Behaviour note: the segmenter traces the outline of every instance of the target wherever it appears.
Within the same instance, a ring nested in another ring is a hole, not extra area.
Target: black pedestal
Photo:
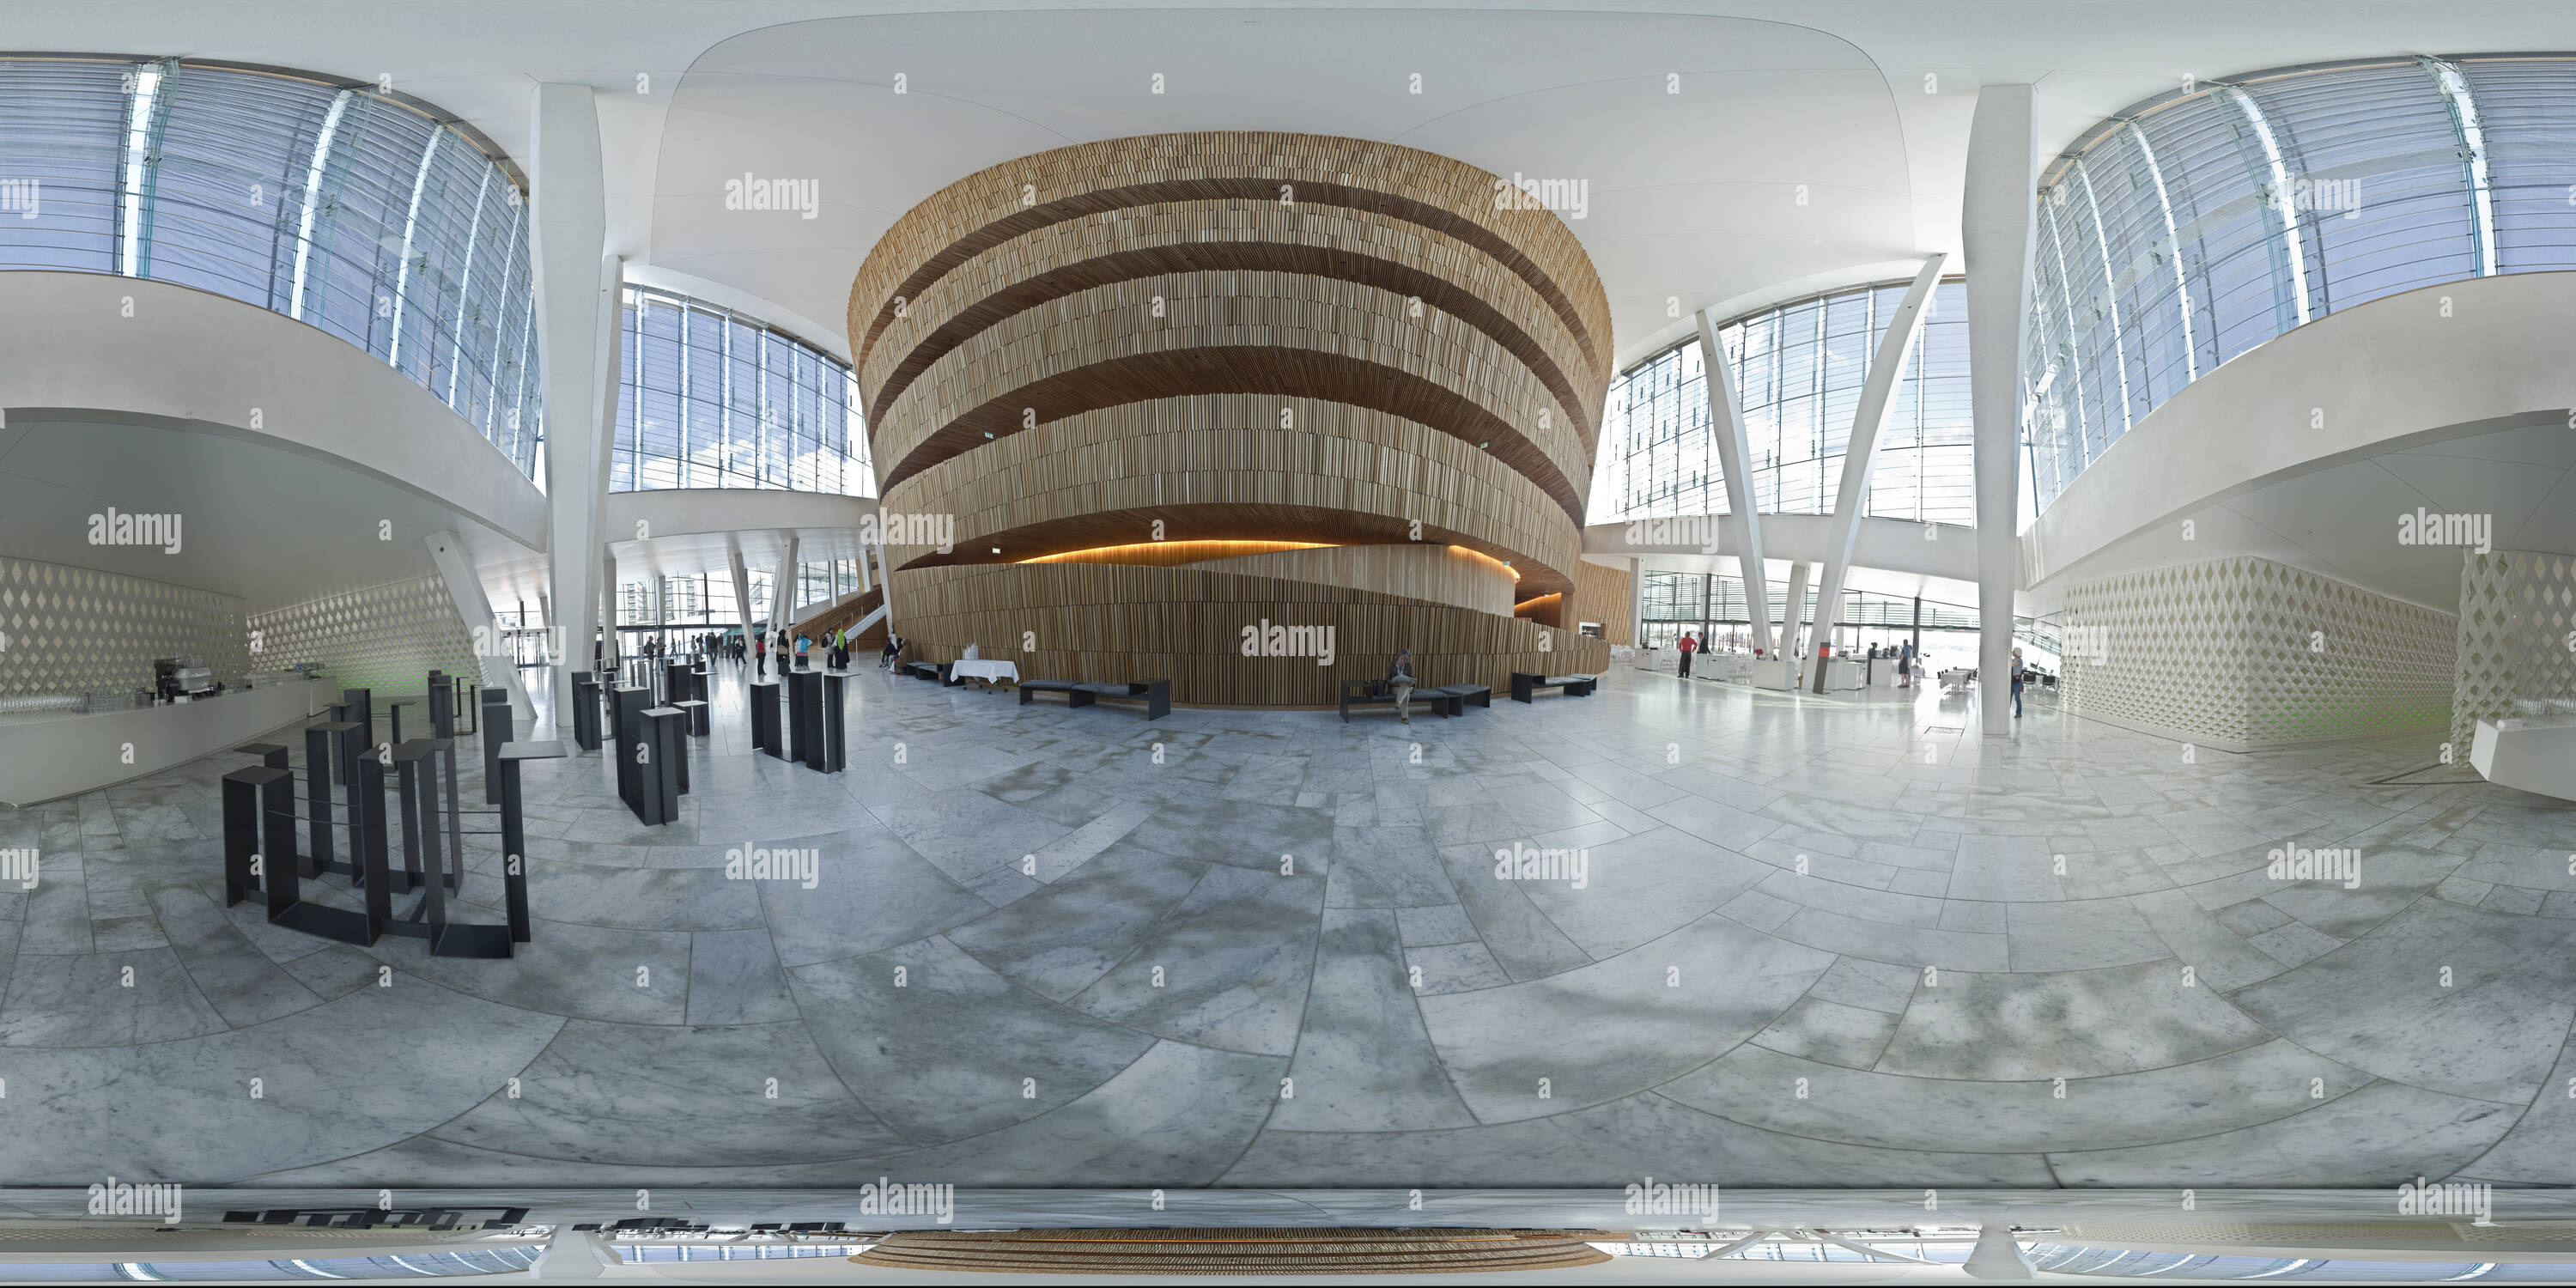
[[[819,677],[809,670],[791,670],[787,676],[787,706],[786,717],[789,745],[789,759],[802,763],[810,763],[811,750],[819,739]]]
[[[634,807],[639,820],[648,825],[663,825],[676,820],[681,792],[680,761],[685,754],[684,713],[677,708],[656,706],[638,712],[641,736],[640,793]]]
[[[695,737],[707,737],[711,735],[711,706],[709,672],[702,667],[691,671],[692,692],[689,696],[699,704],[692,712],[691,723],[691,735]]]
[[[432,736],[443,738],[455,737],[454,689],[449,677],[438,671],[432,671],[429,676],[429,691],[426,698]]]
[[[751,683],[749,702],[753,743],[756,749],[772,756],[782,758],[781,743],[779,685],[776,681],[760,680]]]
[[[291,771],[263,765],[228,773],[223,780],[225,888],[227,905],[238,904],[256,893],[272,924],[354,945],[372,944],[379,933],[379,924],[368,914],[303,902],[300,896],[300,875],[294,855]]]
[[[514,736],[507,689],[488,686],[480,691],[480,712],[479,721],[483,751],[487,804],[498,804],[498,759],[500,748]]]
[[[642,787],[638,749],[643,740],[642,713],[651,706],[649,690],[636,686],[619,686],[610,692],[611,728],[615,741],[610,753],[615,759],[619,797],[640,815]]]
[[[363,747],[373,749],[377,746],[371,690],[364,688],[344,688],[343,701],[348,709],[342,718],[361,726],[364,733]]]
[[[847,674],[839,672],[825,672],[818,677],[819,700],[816,715],[816,733],[807,764],[819,772],[838,773],[844,769],[846,756],[845,737],[844,699]]]
[[[601,726],[599,678],[595,673],[583,672],[572,675],[574,742],[582,751],[598,751],[601,744]]]
[[[505,895],[509,943],[530,942],[530,922],[526,886],[526,850],[519,766],[527,760],[561,758],[567,754],[561,741],[514,742],[503,749],[500,764],[502,798],[500,807]]]

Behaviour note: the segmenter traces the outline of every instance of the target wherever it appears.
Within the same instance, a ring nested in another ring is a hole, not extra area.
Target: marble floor
[[[431,959],[408,937],[360,951],[268,927],[256,906],[221,907],[216,781],[238,756],[0,818],[0,847],[40,846],[41,882],[0,896],[0,1184],[85,1185],[103,1176],[256,1186],[845,1186],[882,1176],[969,1186],[1340,1188],[1614,1187],[1645,1175],[1746,1187],[2346,1187],[2445,1177],[2530,1186],[2576,1182],[2576,810],[2432,766],[2418,739],[2240,756],[2180,746],[2033,706],[2007,740],[1980,737],[1966,698],[1927,691],[1822,699],[1619,670],[1597,695],[1437,717],[1177,711],[1160,721],[862,673],[850,686],[848,772],[830,777],[751,753],[740,670],[727,669],[679,823],[637,826],[596,754],[529,767],[532,942],[509,962]],[[2359,884],[2269,878],[2267,849],[2358,849]],[[727,876],[728,851],[812,851],[813,881]],[[481,837],[464,899],[498,921],[497,851]],[[1498,878],[1497,849],[1532,859]]]

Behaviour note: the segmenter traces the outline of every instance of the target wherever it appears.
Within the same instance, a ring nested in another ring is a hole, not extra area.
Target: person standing
[[[2023,693],[2025,682],[2025,668],[2021,649],[2017,647],[2012,650],[2010,665],[2010,682],[2014,708],[2014,719],[2022,719]]]
[[[1691,633],[1685,632],[1678,641],[1679,659],[1678,677],[1683,678],[1691,678],[1693,657],[1700,644]]]
[[[765,678],[766,674],[766,662],[768,651],[768,637],[766,632],[762,632],[754,640],[753,647],[758,675]]]
[[[1910,687],[1913,645],[1907,641],[1898,652],[1896,667],[1899,688]]]
[[[1418,682],[1412,667],[1410,648],[1400,648],[1388,666],[1385,679],[1394,696],[1401,721],[1409,725],[1409,699]]]

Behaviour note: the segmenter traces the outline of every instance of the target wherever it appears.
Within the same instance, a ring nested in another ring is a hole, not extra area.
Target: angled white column
[[[1769,656],[1777,656],[1769,608],[1767,577],[1749,471],[1749,448],[1739,402],[1725,355],[1709,313],[1703,308],[1696,317],[1712,431],[1719,453],[1755,646]]]
[[[1827,547],[1824,578],[1820,584],[1816,619],[1819,641],[1832,639],[1862,511],[1866,508],[1875,452],[1907,358],[1918,338],[1930,298],[1940,278],[1947,254],[1937,251],[1930,256],[1898,306],[1877,349],[1873,354],[1847,443]],[[1825,668],[1818,666],[1812,678],[1813,692],[1825,692]]]
[[[530,248],[538,347],[546,410],[551,601],[562,609],[552,709],[558,726],[573,719],[572,676],[584,663],[592,633],[601,628],[602,587],[595,561],[603,548],[600,521],[615,414],[620,260],[604,256],[606,228],[602,155],[593,91],[588,85],[538,84],[532,95]]]
[[[1978,1238],[1963,1269],[1970,1278],[2029,1281],[2036,1279],[2036,1272],[2014,1238],[2007,1222],[1991,1221],[1981,1225]]]
[[[620,635],[617,629],[617,593],[619,585],[615,558],[603,546],[601,557],[595,610],[600,627],[600,654],[604,665],[613,671],[621,660]]]
[[[442,530],[424,538],[431,557],[461,618],[467,623],[479,669],[481,686],[502,688],[508,693],[516,729],[532,729],[535,710],[520,680],[515,663],[478,577],[465,559],[463,541],[455,531]]]
[[[2023,396],[2022,344],[2029,307],[2029,284],[2034,242],[2036,150],[2033,86],[2014,84],[1983,86],[1973,115],[1963,191],[1962,230],[1970,347],[1974,480],[1980,616],[1979,701],[1981,731],[1988,737],[2007,736],[2011,731],[2008,675],[2019,564],[2017,521],[2020,407]]]
[[[799,538],[791,533],[786,536],[782,554],[773,579],[773,595],[768,628],[773,634],[791,627],[796,592],[797,558],[799,551]]]
[[[738,548],[729,552],[728,563],[738,611],[741,615],[746,647],[750,644],[752,622],[755,615],[750,593],[747,566],[744,558]]]
[[[1801,627],[1804,620],[1804,603],[1806,589],[1813,571],[1813,564],[1804,562],[1792,562],[1780,635],[1779,656],[1789,660],[1793,667],[1791,674],[1793,681],[1796,673],[1795,667],[1803,664],[1804,650]],[[1796,688],[1794,681],[1786,687]]]

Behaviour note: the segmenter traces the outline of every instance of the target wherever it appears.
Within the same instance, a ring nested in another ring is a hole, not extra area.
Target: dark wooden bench
[[[1094,706],[1098,699],[1137,700],[1143,702],[1142,719],[1153,720],[1168,714],[1170,710],[1170,682],[1166,679],[1121,683],[1085,683],[1054,679],[1021,680],[1018,687],[1020,705],[1029,705],[1037,692],[1060,692],[1066,694],[1068,707]]]
[[[936,681],[945,687],[954,683],[950,678],[950,664],[915,661],[903,665],[904,672],[919,679]]]
[[[1054,679],[1031,679],[1021,681],[1018,687],[1019,705],[1030,705],[1037,692],[1060,692],[1066,694],[1068,707],[1082,707],[1093,705],[1093,694],[1081,690],[1075,682]]]
[[[1533,673],[1516,673],[1511,674],[1512,696],[1516,702],[1532,703],[1536,690],[1546,688],[1560,688],[1566,697],[1591,696],[1597,684],[1597,677],[1577,675],[1548,677]]]
[[[1445,717],[1463,716],[1466,705],[1490,708],[1491,687],[1483,685],[1458,684],[1417,691],[1415,697],[1431,699],[1437,712]]]
[[[1362,680],[1345,680],[1340,683],[1339,710],[1342,721],[1347,722],[1353,706],[1384,706],[1392,708],[1394,704],[1393,694],[1378,682]]]
[[[1170,710],[1170,683],[1167,678],[1123,683],[1090,683],[1073,685],[1074,691],[1096,700],[1103,697],[1121,700],[1139,700],[1142,704],[1141,718],[1149,721],[1167,715]]]

